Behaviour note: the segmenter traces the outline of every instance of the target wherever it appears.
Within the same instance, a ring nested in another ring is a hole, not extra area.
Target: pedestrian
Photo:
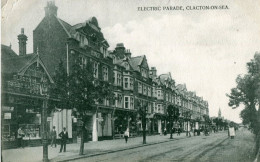
[[[180,136],[181,131],[180,126],[177,130],[177,135]]]
[[[129,135],[129,129],[128,127],[124,133],[125,142],[127,143]]]
[[[233,138],[234,140],[235,135],[235,131],[234,127],[231,126],[229,129],[229,134],[232,140]]]
[[[55,128],[55,126],[53,126],[53,128],[50,135],[51,135],[51,146],[52,148],[54,144],[56,149],[56,142],[57,134]]]
[[[67,132],[65,127],[64,127],[62,132],[59,133],[59,137],[61,138],[61,142],[60,153],[62,152],[62,148],[65,153],[66,151],[66,144],[68,137],[68,132]]]
[[[164,129],[164,136],[168,135],[167,134],[167,131],[165,127]]]
[[[22,127],[21,126],[18,130],[17,139],[18,141],[18,145],[19,149],[20,147],[24,148],[23,143],[23,138],[25,135],[23,129],[22,131]]]

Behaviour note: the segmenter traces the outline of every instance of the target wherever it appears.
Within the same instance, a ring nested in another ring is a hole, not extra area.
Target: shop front
[[[38,98],[27,97],[19,95],[8,94],[4,94],[4,96],[1,96],[6,99],[2,104],[2,135],[3,147],[6,148],[12,148],[17,147],[17,132],[20,127],[23,131],[24,133],[23,142],[23,146],[31,146],[40,145],[41,143],[41,110],[42,100]],[[49,124],[50,126],[50,122],[46,122]]]

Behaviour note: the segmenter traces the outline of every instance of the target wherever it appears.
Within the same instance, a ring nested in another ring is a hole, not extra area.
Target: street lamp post
[[[189,111],[186,111],[185,116],[186,121],[187,125],[186,132],[186,136],[188,136],[188,129],[189,125],[188,127],[190,116],[191,118],[191,115]]]
[[[141,111],[143,111],[142,114],[142,120],[143,134],[143,144],[146,144],[146,118],[147,110],[147,106],[144,106],[144,110]]]
[[[43,101],[42,116],[42,136],[43,152],[43,162],[47,162],[49,161],[48,156],[48,146],[47,129],[47,115],[48,99],[49,97],[47,93],[48,92],[47,83],[47,79],[43,77],[41,80],[41,95],[45,96],[44,97]]]

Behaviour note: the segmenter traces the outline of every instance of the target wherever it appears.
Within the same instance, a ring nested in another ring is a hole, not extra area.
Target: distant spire
[[[221,109],[219,107],[218,116],[220,119],[221,117]]]
[[[9,46],[11,50],[12,46],[11,42],[10,41],[10,45]]]

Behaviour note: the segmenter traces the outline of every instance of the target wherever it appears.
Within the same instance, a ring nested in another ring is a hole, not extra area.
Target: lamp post
[[[186,111],[185,116],[186,121],[187,125],[186,136],[188,136],[188,127],[190,126],[188,126],[190,118],[191,118],[191,115],[189,111]]]
[[[148,109],[147,111],[147,107],[145,104],[145,106],[141,108],[140,106],[140,110],[139,110],[141,115],[142,121],[143,135],[143,144],[146,144],[146,116]]]
[[[48,156],[48,146],[47,129],[47,115],[48,99],[49,97],[47,93],[48,93],[47,80],[47,78],[43,77],[41,79],[41,94],[44,98],[43,100],[42,117],[41,121],[42,125],[42,136],[43,152],[43,162],[47,162],[49,161]]]

